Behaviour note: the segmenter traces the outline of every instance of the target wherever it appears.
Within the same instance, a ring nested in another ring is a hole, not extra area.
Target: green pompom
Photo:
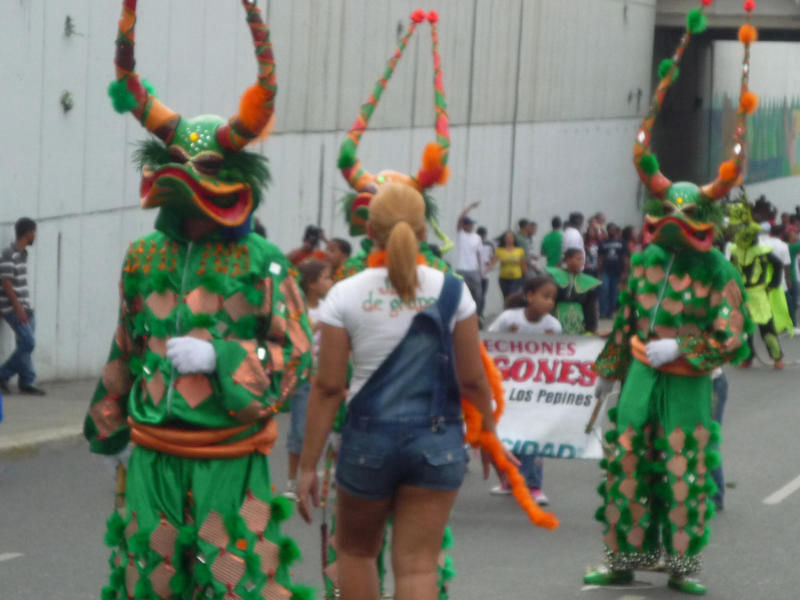
[[[294,509],[294,504],[289,499],[282,497],[275,497],[270,501],[271,515],[271,519],[279,523],[285,521],[292,516]]]
[[[138,557],[145,557],[148,553],[150,549],[149,544],[149,534],[140,531],[129,538],[128,543],[129,552]]]
[[[659,63],[658,70],[658,75],[660,79],[665,78],[676,62],[671,58],[665,58]],[[677,79],[677,72],[675,77]]]
[[[706,458],[705,462],[706,466],[710,471],[720,466],[721,462],[721,456],[719,452],[711,450],[706,452]]]
[[[639,163],[639,166],[646,175],[650,176],[654,175],[659,171],[660,167],[657,157],[651,153],[645,153],[642,157]]]
[[[175,575],[170,579],[170,587],[173,593],[178,596],[181,596],[186,589],[189,582],[188,575],[185,571],[177,571]]]
[[[605,437],[606,441],[610,444],[612,444],[616,443],[619,437],[619,433],[615,430],[611,430],[607,432],[606,431]]]
[[[247,573],[250,578],[255,580],[262,576],[261,565],[261,557],[254,552],[247,552],[245,556],[245,561],[247,569]]]
[[[127,79],[112,81],[108,87],[108,94],[112,102],[112,106],[116,112],[123,114],[136,108],[138,104],[133,94],[127,87]]]
[[[442,550],[448,550],[452,549],[454,544],[454,540],[451,528],[449,526],[445,527],[443,539],[442,544]]]
[[[314,588],[303,586],[298,585],[290,587],[291,595],[291,600],[315,600],[316,595],[316,591]]]
[[[153,591],[152,584],[149,578],[140,578],[136,584],[134,590],[134,598],[151,598]]]
[[[116,589],[110,586],[107,586],[102,588],[101,595],[101,600],[118,600],[119,597]]]
[[[455,577],[457,573],[453,567],[453,562],[452,557],[446,555],[444,565],[441,571],[441,581],[445,583],[451,580]]]
[[[105,537],[105,544],[110,547],[118,546],[122,543],[124,536],[125,523],[121,516],[115,511],[109,518],[107,522],[107,529]]]
[[[705,521],[707,522],[714,518],[716,511],[716,504],[712,501],[707,502],[707,508],[705,512]]]
[[[654,449],[661,451],[666,451],[670,448],[668,440],[666,437],[661,437],[656,439],[654,445]]]
[[[142,77],[141,83],[149,95],[156,98],[158,97],[156,93],[153,84],[148,80]]]
[[[341,169],[351,168],[356,162],[356,146],[353,140],[348,138],[341,144],[340,152],[337,165]]]
[[[613,407],[608,410],[608,417],[609,421],[616,423],[616,422],[618,418],[618,411],[617,407]]]
[[[594,515],[594,519],[599,522],[606,522],[605,512],[605,508],[601,506],[595,511]]]
[[[192,525],[182,525],[178,531],[177,542],[179,546],[184,547],[189,546],[194,544],[197,538],[197,532],[196,528]]]
[[[282,565],[286,565],[287,566],[295,562],[301,558],[301,553],[295,541],[288,537],[282,537],[279,542],[279,559]]]
[[[687,29],[691,34],[696,35],[704,32],[707,27],[707,18],[700,8],[696,8],[689,11],[687,15]]]
[[[599,466],[602,470],[606,470],[608,467],[608,460],[605,458],[604,458],[599,461]]]
[[[603,481],[598,486],[596,490],[599,495],[605,498],[606,494],[606,483],[607,482]]]

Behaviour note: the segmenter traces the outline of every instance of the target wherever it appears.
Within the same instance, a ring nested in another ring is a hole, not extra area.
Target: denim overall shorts
[[[464,282],[447,273],[438,301],[415,316],[406,335],[350,402],[342,436],[342,444],[336,472],[337,484],[350,494],[366,499],[384,499],[393,496],[399,486],[410,486],[442,491],[457,490],[463,482],[467,459],[465,450],[459,388],[455,373],[451,335],[449,325],[461,298]]]

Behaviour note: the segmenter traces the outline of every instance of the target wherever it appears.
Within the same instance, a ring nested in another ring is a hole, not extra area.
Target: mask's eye
[[[663,204],[664,210],[664,214],[667,215],[671,215],[675,213],[676,207],[670,202],[664,202]]]
[[[185,151],[181,148],[177,146],[170,146],[168,150],[170,157],[172,161],[181,164],[185,164],[188,160],[188,156]]]
[[[213,176],[217,175],[223,163],[223,157],[217,153],[213,152],[202,152],[194,157],[191,162],[196,170],[206,175]]]
[[[684,215],[691,218],[692,216],[693,218],[696,213],[697,209],[697,205],[695,204],[686,204],[688,205],[684,206],[682,211]]]

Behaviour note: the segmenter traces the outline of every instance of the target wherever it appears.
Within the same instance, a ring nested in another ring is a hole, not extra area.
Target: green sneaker
[[[694,578],[686,577],[671,576],[668,581],[668,587],[681,592],[692,595],[705,595],[707,590],[705,586],[698,580]]]
[[[584,584],[602,586],[627,584],[632,582],[634,577],[633,571],[629,570],[612,570],[607,567],[599,567],[588,572],[584,576]]]

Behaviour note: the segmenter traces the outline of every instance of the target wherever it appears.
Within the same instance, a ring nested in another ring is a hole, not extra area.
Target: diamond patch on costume
[[[216,559],[211,566],[211,570],[216,580],[226,585],[234,586],[238,584],[246,569],[246,565],[243,559],[229,552],[222,552]]]
[[[673,534],[673,549],[681,555],[685,554],[689,547],[690,537],[688,533],[683,530],[681,530]]]
[[[126,363],[121,359],[116,359],[106,364],[103,370],[102,377],[103,384],[109,394],[121,396],[127,393],[130,389],[131,381],[129,372]]]
[[[166,390],[166,386],[162,374],[160,370],[156,370],[156,371],[152,378],[146,381],[145,386],[150,397],[154,405],[158,406],[163,398]]]
[[[289,600],[292,596],[291,592],[282,586],[273,579],[271,579],[264,587],[262,590],[262,597],[266,600]]]
[[[277,570],[279,563],[279,549],[277,545],[265,538],[261,538],[256,544],[254,550],[261,558],[261,571],[267,574],[272,574]]]
[[[682,480],[675,483],[672,487],[674,499],[678,502],[684,502],[688,496],[689,490],[689,484]]]
[[[677,428],[669,435],[668,440],[669,444],[672,450],[677,453],[683,449],[685,442],[686,437],[684,433],[680,428]]]
[[[163,518],[162,518],[158,526],[153,532],[150,537],[150,545],[153,550],[163,558],[171,560],[175,549],[175,542],[177,538],[177,529]]]
[[[244,359],[236,370],[232,375],[234,383],[243,387],[252,394],[259,396],[263,395],[269,385],[269,381],[261,364],[256,355],[249,353]]]
[[[203,314],[215,314],[219,309],[221,305],[221,297],[202,287],[198,287],[193,290],[185,297],[184,301],[190,309],[194,315]]]
[[[162,293],[157,292],[153,292],[146,298],[145,303],[156,317],[163,320],[168,316],[177,305],[177,294],[169,289]]]
[[[222,307],[228,314],[233,322],[235,322],[245,316],[257,313],[257,308],[249,303],[242,292],[238,292],[223,300]]]
[[[89,413],[98,431],[98,438],[102,440],[107,438],[125,423],[124,418],[122,416],[119,404],[118,399],[112,396],[108,395],[95,404],[90,408]]]
[[[230,539],[224,524],[222,516],[217,511],[210,511],[198,533],[198,537],[219,548],[226,548]]]
[[[338,566],[337,562],[333,562],[324,569],[324,573],[330,580],[334,587],[339,587],[338,570]]]
[[[140,578],[140,575],[137,567],[133,559],[132,559],[127,562],[125,573],[125,582],[127,590],[134,590],[134,589]]]
[[[266,529],[270,518],[271,510],[269,505],[248,492],[247,496],[239,512],[245,521],[249,530],[261,536]]]
[[[682,477],[686,473],[687,467],[687,459],[683,456],[677,455],[670,459],[667,463],[667,469],[677,477]]]
[[[167,340],[164,338],[150,337],[147,343],[150,350],[156,354],[162,357],[166,357],[166,346]]]
[[[175,568],[163,561],[149,576],[152,585],[153,591],[158,597],[167,600],[171,599],[173,595],[170,584],[170,581],[176,572]]]
[[[213,394],[213,390],[209,380],[205,375],[199,374],[191,374],[179,377],[176,381],[175,387],[187,403],[194,409],[198,406]]]
[[[688,509],[685,505],[681,504],[673,508],[669,513],[669,519],[678,527],[682,529],[687,525],[688,521]]]

